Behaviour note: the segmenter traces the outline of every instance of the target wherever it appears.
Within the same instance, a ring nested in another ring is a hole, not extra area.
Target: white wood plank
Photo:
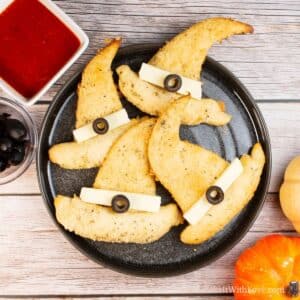
[[[260,103],[259,105],[267,124],[271,138],[272,154],[272,179],[269,191],[278,191],[283,179],[284,171],[291,159],[300,154],[300,118],[299,120],[300,103],[295,104],[291,103]]]
[[[273,231],[283,231],[290,230],[291,226],[283,217],[277,204],[276,196],[271,195],[250,233],[230,252],[212,265],[186,275],[161,279],[141,278],[123,275],[104,268],[89,260],[72,247],[57,229],[48,215],[40,196],[12,196],[0,197],[0,217],[1,221],[0,234],[1,238],[0,257],[0,295],[77,295],[144,294],[177,294],[230,293],[230,286],[234,276],[233,271],[234,264],[241,251],[252,244],[259,238]]]
[[[259,103],[259,106],[265,118],[269,131],[271,137],[273,158],[273,165],[271,185],[269,191],[274,192],[278,191],[281,183],[284,170],[290,160],[295,156],[300,154],[300,118],[299,120],[300,103],[294,103]],[[31,194],[40,192],[38,186],[35,168],[35,164],[33,163],[28,170],[28,171],[15,181],[5,185],[0,186],[0,194]],[[47,107],[46,105],[33,105],[30,109],[33,116],[39,127],[39,125]],[[18,186],[18,190],[16,190],[16,186]]]

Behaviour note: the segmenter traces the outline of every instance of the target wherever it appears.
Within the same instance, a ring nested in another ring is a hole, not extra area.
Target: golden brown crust
[[[58,220],[67,230],[72,231],[81,236],[100,241],[122,243],[120,242],[148,243],[157,240],[170,230],[171,227],[181,224],[183,221],[179,210],[175,204],[171,204],[161,207],[159,212],[153,213],[130,211],[123,214],[114,213],[110,208],[99,205],[86,203],[82,201],[77,197],[70,198],[58,195],[55,200],[56,215]],[[99,171],[94,183],[95,188],[154,195],[156,191],[154,176],[150,172],[150,168],[147,155],[148,141],[156,119],[145,118],[138,121],[117,140],[111,148],[102,166]]]
[[[157,116],[161,114],[168,106],[171,102],[183,96],[176,93],[169,92],[162,88],[158,87],[140,79],[139,76],[126,65],[120,65],[116,70],[119,77],[118,85],[121,92],[126,98],[130,102],[142,111],[147,113],[153,116]]]
[[[222,125],[227,124],[230,120],[230,116],[222,111],[219,105],[214,101],[209,99],[197,100],[185,96],[172,103],[165,112],[158,120],[152,132],[150,139],[148,151],[149,158],[152,169],[157,178],[172,195],[177,203],[184,212],[190,208],[202,195],[205,191],[224,170],[228,164],[227,162],[216,154],[199,146],[180,140],[179,133],[180,124],[186,124],[193,125],[201,123],[206,123],[216,125]]]
[[[111,68],[111,64],[120,46],[121,40],[119,39],[114,39],[109,44],[99,51],[97,55],[88,63],[83,72],[81,82],[78,86],[78,92],[77,90],[78,97],[76,113],[76,128],[82,127],[84,125],[91,122],[97,118],[110,114],[122,108],[122,105],[119,98],[118,92],[113,79],[113,74]]]
[[[112,113],[122,108],[118,93],[112,77],[111,63],[117,52],[120,46],[121,39],[114,39],[102,49],[98,53],[88,64],[83,71],[81,83],[78,86],[78,97],[76,113],[76,128],[80,127],[98,118]],[[132,125],[127,124],[109,132],[104,135],[100,135],[80,143],[74,142],[63,143],[52,146],[49,150],[49,157],[50,161],[59,165],[60,167],[68,169],[84,169],[88,168],[99,167],[112,144],[122,133]]]
[[[265,162],[265,156],[261,146],[258,142],[253,148],[250,155],[244,154],[240,160],[244,168],[244,171],[225,193],[225,199],[220,204],[213,206],[199,222],[194,225],[190,225],[183,230],[180,237],[182,242],[188,244],[199,244],[209,239],[222,229],[244,208],[253,197],[258,186]]]
[[[147,155],[148,143],[152,130],[157,119],[144,118],[136,122],[137,124],[128,129],[124,134],[117,139],[107,155],[103,164],[98,173],[94,182],[94,188],[117,190],[127,192],[143,193],[150,195],[155,195],[156,190],[154,177],[150,172],[150,166]]]
[[[201,71],[202,65],[207,55],[208,50],[215,42],[219,42],[224,39],[232,35],[237,34],[252,33],[253,29],[250,25],[237,21],[225,18],[211,18],[195,24],[186,30],[176,36],[158,51],[148,63],[167,71],[185,76],[192,79],[199,80]],[[167,107],[171,103],[182,96],[165,90],[140,79],[138,75],[131,70],[129,66],[123,65],[116,69],[119,76],[119,88],[128,101],[132,103],[142,111],[154,116],[159,116]]]
[[[182,218],[175,204],[171,204],[161,207],[160,211],[156,213],[130,211],[123,214],[114,213],[111,208],[93,204],[85,203],[75,196],[71,198],[58,195],[55,199],[54,203],[56,211],[56,216],[59,223],[63,225],[66,230],[73,232],[79,235],[96,241],[100,241],[120,243],[149,243],[158,240],[174,226],[178,225],[182,222]]]
[[[189,28],[177,35],[163,46],[150,60],[149,64],[156,66],[167,71],[185,76],[192,79],[199,80],[200,78],[201,69],[207,55],[208,50],[213,44],[236,34],[245,34],[253,32],[253,26],[231,19],[218,17],[216,18],[209,18],[193,25]]]
[[[49,158],[51,162],[59,165],[60,167],[68,169],[86,169],[90,168],[99,167],[102,163],[107,153],[112,145],[116,139],[120,136],[129,128],[135,124],[136,120],[131,120],[131,122],[129,123],[114,129],[108,132],[104,135],[98,135],[91,139],[84,141],[80,143],[74,142],[69,142],[57,144],[53,146],[49,149]]]

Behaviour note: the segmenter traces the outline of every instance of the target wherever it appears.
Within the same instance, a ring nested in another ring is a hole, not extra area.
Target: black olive
[[[23,123],[16,119],[8,119],[6,122],[6,129],[9,136],[13,139],[19,141],[23,140],[26,136],[27,135],[27,131]]]
[[[6,152],[0,151],[0,158],[2,159],[9,160],[11,153],[12,152]]]
[[[13,141],[9,138],[3,137],[5,138],[0,138],[0,151],[5,152],[10,152],[12,149],[13,145]]]
[[[24,152],[20,152],[16,150],[13,150],[11,153],[9,162],[10,160],[11,165],[15,165],[13,166],[20,164],[24,159],[25,154]]]
[[[209,203],[214,205],[218,204],[224,200],[224,193],[222,189],[220,187],[216,186],[212,186],[208,188],[206,192],[206,198]]]
[[[0,172],[2,172],[8,167],[8,163],[7,159],[6,159],[2,157],[0,157]]]
[[[94,120],[93,125],[93,130],[98,134],[105,134],[109,129],[109,124],[105,118],[98,118]]]
[[[286,286],[285,292],[288,297],[298,297],[300,295],[300,291],[299,282],[297,281],[291,281],[287,287]]]
[[[123,213],[129,210],[130,204],[130,203],[127,197],[123,195],[117,195],[112,198],[112,208],[115,212],[119,213]]]
[[[176,74],[169,74],[164,80],[164,86],[166,90],[172,92],[176,92],[181,88],[182,84],[182,80],[180,76]]]
[[[15,150],[21,153],[25,153],[26,145],[27,142],[23,141],[19,142],[15,142],[13,145],[13,150]]]
[[[6,113],[2,113],[0,116],[0,120],[7,120],[10,116],[10,114]]]
[[[6,129],[5,122],[4,121],[0,119],[0,137],[5,137],[6,135]]]

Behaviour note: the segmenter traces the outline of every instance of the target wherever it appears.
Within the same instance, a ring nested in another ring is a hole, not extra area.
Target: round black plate
[[[250,95],[238,79],[220,64],[207,57],[202,73],[203,89],[205,97],[223,100],[226,104],[227,110],[233,117],[229,125],[222,127],[214,127],[203,125],[190,127],[182,126],[180,132],[182,139],[186,139],[193,143],[199,144],[220,154],[225,159],[229,160],[248,152],[254,143],[258,141],[263,145],[267,160],[258,190],[246,208],[220,232],[211,239],[197,246],[190,246],[182,244],[179,239],[179,234],[187,224],[174,228],[159,241],[149,244],[142,245],[134,244],[117,244],[91,241],[66,231],[56,222],[53,199],[56,194],[62,194],[71,196],[75,193],[79,194],[81,187],[92,185],[97,169],[81,170],[65,170],[49,162],[47,153],[50,146],[54,144],[72,140],[72,131],[75,119],[74,115],[76,104],[76,88],[81,76],[81,72],[76,73],[65,85],[56,96],[50,106],[43,122],[37,157],[37,165],[40,187],[51,216],[65,236],[80,250],[95,261],[122,272],[145,276],[167,276],[187,272],[208,264],[223,255],[237,243],[246,233],[254,221],[263,204],[269,182],[271,166],[271,155],[269,139],[265,123],[259,110]],[[137,45],[122,48],[114,61],[113,68],[121,64],[127,64],[137,71],[142,61],[148,61],[158,48],[158,45]],[[124,99],[123,103],[131,118],[142,114]],[[173,200],[163,187],[158,185],[156,190],[162,197],[164,204]]]

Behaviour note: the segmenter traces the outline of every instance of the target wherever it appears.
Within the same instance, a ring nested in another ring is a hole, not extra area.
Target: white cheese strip
[[[167,75],[173,74],[169,72],[145,63],[143,63],[140,69],[139,74],[140,79],[141,79],[150,83],[158,86],[164,88],[164,81]],[[180,76],[182,80],[182,84],[181,88],[176,92],[183,95],[185,95],[190,94],[193,98],[200,99],[202,98],[202,89],[201,85],[202,85],[201,81],[193,80],[189,78],[180,75]]]
[[[134,193],[106,190],[91,188],[82,187],[80,197],[82,201],[89,203],[98,204],[106,206],[111,206],[112,198],[117,195],[123,195],[127,197],[130,203],[130,209],[141,211],[152,212],[158,212],[160,209],[161,201],[161,197],[159,196]]]
[[[107,121],[109,125],[109,130],[111,130],[118,127],[128,123],[130,122],[130,120],[125,109],[121,109],[121,110],[115,112],[111,114],[104,117]],[[77,142],[82,142],[89,139],[94,137],[98,135],[97,134],[93,129],[93,123],[89,123],[89,124],[74,130],[73,131],[74,140]]]
[[[225,170],[222,174],[215,182],[213,185],[219,187],[223,190],[224,194],[237,178],[241,175],[243,171],[243,167],[239,159],[235,158],[229,166]],[[192,225],[197,223],[210,209],[213,205],[208,202],[205,195],[204,195],[184,214],[184,218]]]

